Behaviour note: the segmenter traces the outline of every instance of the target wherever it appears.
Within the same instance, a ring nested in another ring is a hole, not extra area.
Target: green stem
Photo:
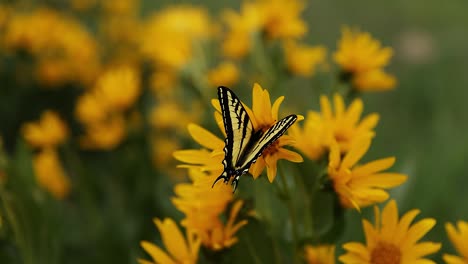
[[[299,237],[298,229],[297,214],[292,197],[291,193],[288,186],[286,177],[282,169],[282,167],[278,166],[279,168],[279,173],[280,177],[283,187],[283,192],[285,196],[286,204],[287,205],[290,217],[292,229],[293,245],[293,255],[294,263],[299,263],[297,252]]]

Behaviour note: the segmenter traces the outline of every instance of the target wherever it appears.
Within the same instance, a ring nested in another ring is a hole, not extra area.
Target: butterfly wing
[[[248,170],[252,164],[256,161],[263,151],[285,133],[290,126],[294,124],[297,119],[297,115],[290,115],[278,121],[263,134],[261,136],[248,152],[246,152],[240,163],[235,166],[241,170]]]
[[[226,175],[230,172],[236,170],[235,166],[240,158],[241,158],[252,137],[253,131],[253,125],[247,113],[238,97],[227,87],[220,86],[218,89],[218,97],[221,107],[224,126],[226,135],[224,151],[225,155],[225,159],[223,160],[224,170],[223,174],[218,179],[223,178],[226,183],[232,175]]]

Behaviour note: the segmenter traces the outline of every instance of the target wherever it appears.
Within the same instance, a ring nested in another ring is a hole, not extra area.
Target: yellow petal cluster
[[[12,17],[6,25],[5,32],[3,37],[6,48],[10,50],[25,50],[35,56],[37,61],[36,73],[39,81],[49,86],[55,86],[70,82],[78,81],[87,84],[93,81],[100,67],[97,44],[90,34],[83,27],[83,26],[73,19],[49,9],[39,9],[30,13],[17,14]]]
[[[51,193],[55,197],[58,199],[63,199],[69,194],[70,190],[70,183],[67,175],[60,163],[59,157],[55,149],[50,148],[46,148],[34,156],[33,161],[33,166],[38,184]]]
[[[307,264],[335,264],[335,246],[333,245],[320,245],[314,246],[310,245],[306,245],[304,249],[304,257]]]
[[[353,264],[357,263],[366,264],[384,263],[389,264],[412,263],[421,263],[434,264],[436,263],[423,257],[436,252],[441,248],[441,243],[427,242],[418,242],[423,236],[433,228],[436,223],[435,219],[427,218],[421,220],[411,225],[411,223],[420,211],[416,209],[411,210],[399,218],[396,201],[392,200],[387,203],[382,212],[375,205],[375,223],[373,226],[367,219],[362,221],[365,236],[366,240],[366,244],[355,242],[344,243],[343,247],[347,252],[338,259],[345,264]]]
[[[141,52],[161,68],[180,69],[190,61],[193,56],[193,47],[197,42],[207,38],[213,34],[213,31],[208,13],[204,9],[187,5],[181,5],[177,6],[172,6],[161,10],[154,14],[147,20],[141,33]]]
[[[198,255],[201,243],[200,239],[197,235],[189,231],[184,238],[184,236],[177,226],[177,225],[171,218],[167,218],[162,221],[156,218],[154,221],[161,235],[162,240],[167,252],[166,252],[160,247],[148,241],[142,241],[141,245],[146,252],[152,257],[152,261],[148,261],[140,259],[138,260],[140,264],[154,264],[158,263],[171,264],[196,264],[198,259]]]
[[[240,14],[232,10],[226,10],[222,16],[228,27],[228,32],[224,38],[222,46],[223,55],[235,59],[240,59],[249,53],[252,47],[252,35],[261,28],[262,20],[258,10],[257,4],[253,2],[244,2],[242,4]]]
[[[369,149],[371,140],[368,137],[355,143],[343,157],[342,153],[338,144],[334,144],[330,151],[329,157],[328,174],[333,184],[333,187],[339,198],[343,207],[359,209],[373,204],[382,202],[388,199],[389,195],[386,190],[400,185],[407,180],[407,176],[403,174],[397,173],[383,172],[395,163],[395,157],[386,158],[377,160],[360,165],[356,165],[359,161]]]
[[[343,96],[336,94],[333,97],[334,108],[332,105],[329,98],[323,95],[320,98],[321,112],[309,111],[306,117],[303,127],[296,125],[289,130],[289,135],[295,139],[294,147],[299,150],[312,160],[317,160],[321,158],[327,149],[329,151],[333,144],[338,144],[339,148],[342,153],[346,153],[354,143],[364,138],[373,138],[375,134],[373,130],[377,123],[379,118],[378,114],[374,113],[367,115],[361,121],[361,117],[363,110],[363,103],[361,99],[354,99],[346,109]]]
[[[310,46],[298,43],[294,40],[289,40],[284,43],[285,60],[289,71],[290,72],[297,75],[306,77],[310,77],[315,73],[317,65],[325,63],[326,51],[325,46]]]
[[[117,146],[125,137],[126,131],[125,119],[123,114],[135,104],[141,92],[138,72],[131,66],[124,65],[112,68],[104,72],[97,80],[94,87],[86,92],[78,98],[75,109],[75,117],[85,126],[85,134],[81,139],[81,143],[84,148],[109,150]]]
[[[307,25],[300,17],[301,12],[305,9],[305,4],[300,0],[258,0],[257,3],[260,17],[262,18],[261,23],[263,30],[266,34],[267,38],[273,39],[301,38],[307,31]]]
[[[395,77],[386,73],[381,69],[389,63],[394,51],[389,47],[381,47],[381,43],[377,40],[373,39],[369,33],[359,31],[344,27],[342,31],[342,37],[338,44],[338,49],[334,54],[334,60],[342,69],[344,76],[351,75],[351,81],[355,89],[362,91],[376,91],[392,89],[396,85],[396,81]]]
[[[208,80],[209,84],[213,87],[224,86],[231,87],[235,85],[238,81],[239,79],[239,71],[237,67],[234,63],[225,61],[219,64],[219,65],[208,72]]]
[[[28,143],[33,146],[39,148],[46,148],[55,147],[60,144],[64,143],[68,136],[68,130],[66,125],[60,118],[57,113],[53,111],[47,110],[41,114],[40,120],[36,122],[32,122],[26,123],[22,126],[22,132],[23,136]]]
[[[448,254],[444,254],[443,257],[444,261],[448,264],[463,264],[468,263],[468,222],[464,221],[458,221],[455,226],[450,223],[445,223],[445,228],[449,238],[457,252],[458,252],[460,256],[457,256]]]

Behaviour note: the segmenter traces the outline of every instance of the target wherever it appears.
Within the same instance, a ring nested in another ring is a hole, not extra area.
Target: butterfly
[[[236,190],[240,176],[247,173],[252,164],[261,156],[263,151],[282,136],[290,126],[294,124],[297,119],[297,115],[290,115],[280,120],[265,131],[260,130],[255,131],[253,125],[249,116],[238,97],[227,87],[221,86],[218,89],[218,98],[220,103],[226,137],[224,150],[225,156],[223,162],[224,169],[222,173],[214,182],[212,188],[219,180],[223,179],[226,185],[233,176],[234,178],[231,184],[234,188],[233,193]]]

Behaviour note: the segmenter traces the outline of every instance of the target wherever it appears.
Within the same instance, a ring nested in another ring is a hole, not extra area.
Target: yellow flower
[[[67,196],[70,191],[70,183],[68,177],[65,172],[61,165],[57,152],[51,148],[46,148],[37,154],[33,159],[33,165],[37,180],[38,184],[44,188],[52,194],[55,198],[59,199],[63,199]]]
[[[181,222],[183,226],[200,234],[207,232],[221,225],[219,218],[219,215],[225,211],[227,205],[233,198],[232,186],[222,184],[213,186],[214,181],[218,175],[216,174],[207,174],[195,169],[189,170],[189,175],[192,179],[192,183],[181,183],[176,185],[174,191],[177,196],[171,199],[173,203],[178,210],[184,213],[185,217]]]
[[[241,7],[241,11],[239,14],[234,11],[230,10],[225,11],[222,16],[229,28],[228,32],[223,41],[222,46],[223,54],[230,58],[239,59],[245,56],[250,50],[252,46],[252,42],[251,37],[254,32],[258,31],[262,23],[256,3],[244,2]]]
[[[124,120],[122,116],[118,115],[114,115],[103,121],[87,125],[86,128],[86,134],[80,140],[81,146],[86,149],[93,149],[110,150],[114,148],[122,141],[126,134],[126,129]]]
[[[293,125],[288,131],[288,135],[294,139],[294,147],[299,150],[311,160],[317,160],[321,158],[325,153],[327,147],[326,140],[328,137],[324,132],[324,127],[322,119],[319,113],[313,111],[309,111],[306,117],[302,128],[297,124]]]
[[[216,87],[223,85],[221,86],[226,86],[230,87],[234,85],[238,82],[239,78],[239,71],[236,65],[231,62],[223,62],[220,64],[215,68],[208,72],[208,82],[209,82],[211,86]]]
[[[324,63],[326,55],[326,51],[325,47],[321,46],[309,46],[302,44],[302,45],[293,40],[288,40],[284,45],[284,49],[286,64],[290,72],[298,75],[308,77],[312,76],[315,72],[317,65]]]
[[[435,219],[429,218],[423,219],[411,226],[411,223],[420,211],[416,209],[411,210],[405,214],[399,219],[396,201],[392,200],[385,206],[381,214],[377,206],[375,206],[375,224],[373,225],[367,220],[362,220],[366,241],[366,245],[356,242],[348,242],[342,246],[348,252],[338,258],[345,264],[394,264],[417,263],[436,263],[422,257],[437,252],[441,247],[441,243],[425,242],[417,243],[425,234],[431,230],[436,223]]]
[[[305,248],[305,259],[307,264],[335,264],[335,246],[333,245],[320,245],[316,246],[306,245]]]
[[[88,124],[99,122],[103,121],[107,116],[108,114],[108,110],[106,107],[101,101],[100,97],[93,91],[89,91],[80,96],[77,101],[75,109],[75,115],[77,119],[83,123]]]
[[[345,26],[342,31],[342,37],[338,45],[338,49],[334,54],[334,60],[341,68],[345,75],[351,73],[351,82],[357,90],[367,91],[370,90],[387,90],[393,88],[396,82],[394,77],[383,72],[382,68],[388,64],[393,54],[393,50],[389,47],[381,47],[380,42],[372,38],[370,34],[365,32],[354,31]]]
[[[155,105],[151,111],[149,121],[152,126],[157,129],[167,129],[171,128],[182,129],[188,126],[187,125],[195,116],[196,109],[191,113],[186,112],[185,110],[181,108],[181,105],[174,101],[169,101],[169,100],[156,105]]]
[[[62,143],[67,139],[68,135],[68,130],[65,124],[59,117],[57,113],[49,110],[41,114],[40,120],[35,123],[33,122],[24,124],[22,127],[22,133],[26,141],[30,144],[35,147],[53,147],[58,145]]]
[[[107,109],[114,111],[122,111],[126,110],[135,103],[140,93],[140,86],[138,74],[133,68],[126,66],[121,66],[123,67],[113,69],[106,72],[98,79],[95,88],[96,95],[101,99],[101,103],[104,104]]]
[[[247,220],[242,220],[234,224],[234,222],[244,202],[240,200],[233,204],[232,208],[226,225],[220,225],[211,230],[207,232],[201,234],[202,242],[204,246],[213,250],[216,251],[227,248],[229,248],[238,242],[238,238],[233,235],[242,227],[247,224]]]
[[[255,131],[266,131],[278,121],[278,116],[279,108],[285,96],[278,97],[271,106],[270,96],[267,90],[262,88],[259,84],[255,83],[253,88],[252,103],[252,109],[246,106],[245,107],[251,119]],[[265,149],[261,157],[250,168],[249,172],[256,178],[260,175],[265,167],[267,168],[267,176],[270,182],[272,182],[276,176],[277,166],[277,161],[281,159],[285,159],[292,162],[303,162],[303,158],[297,153],[281,147],[294,144],[294,140],[288,135],[283,135],[275,142]],[[299,117],[300,119],[304,117]]]
[[[178,81],[176,72],[170,70],[167,70],[163,71],[158,71],[153,73],[150,78],[150,87],[152,91],[155,96],[162,96],[160,95],[167,97],[171,94],[174,89],[178,84]]]
[[[259,0],[258,2],[259,14],[262,19],[262,26],[268,38],[273,39],[277,39],[298,38],[303,36],[307,31],[307,25],[300,17],[300,13],[306,8],[303,2],[299,0]]]
[[[457,229],[452,223],[446,223],[445,228],[449,238],[457,251],[461,256],[457,256],[446,254],[442,255],[444,260],[447,264],[464,264],[468,263],[468,222],[462,221],[457,221]]]
[[[31,13],[19,14],[12,17],[5,29],[4,40],[6,48],[12,50],[23,49],[27,51],[37,58],[40,63],[37,72],[39,80],[45,82],[46,85],[55,85],[73,81],[80,81],[87,84],[94,80],[100,66],[96,42],[80,23],[71,18],[51,10],[45,9],[39,9]]]
[[[388,199],[389,195],[385,189],[393,188],[402,184],[407,180],[407,176],[399,173],[382,172],[391,167],[395,161],[394,157],[385,158],[377,160],[361,165],[356,165],[358,161],[362,158],[369,148],[371,140],[367,138],[355,143],[346,154],[342,157],[338,144],[332,145],[329,157],[328,174],[333,183],[333,187],[341,202],[342,206],[349,208],[354,207],[359,210],[362,207],[368,206],[375,203],[379,203]]]
[[[157,65],[171,69],[179,70],[191,60],[192,56],[192,47],[195,41],[207,38],[212,34],[212,30],[209,17],[205,9],[189,6],[172,6],[161,11],[153,15],[147,22],[141,34],[142,38],[141,47],[143,54],[149,57]]]
[[[162,263],[167,264],[193,264],[197,263],[198,255],[201,242],[198,236],[189,230],[187,233],[185,238],[173,220],[169,218],[167,218],[162,221],[155,219],[154,221],[161,235],[163,243],[169,253],[164,252],[164,250],[150,242],[142,240],[141,245],[146,252],[150,255],[153,261],[152,262],[140,259],[138,260],[140,264]]]
[[[377,69],[369,71],[356,75],[354,78],[354,83],[357,88],[358,86],[360,91],[382,91],[389,90],[394,88],[396,84],[396,78],[393,76],[386,73],[380,69]]]
[[[363,110],[363,103],[361,99],[355,99],[346,110],[342,95],[336,94],[333,96],[335,109],[333,114],[329,99],[325,96],[320,96],[321,114],[322,120],[325,126],[326,134],[332,137],[327,139],[326,145],[330,147],[333,142],[338,142],[341,152],[343,153],[347,152],[353,143],[363,138],[372,138],[375,133],[372,129],[376,126],[379,118],[378,114],[373,113],[367,116],[361,121],[359,121]]]
[[[152,140],[152,152],[153,160],[157,168],[158,167],[163,167],[170,163],[172,160],[173,162],[173,155],[172,157],[173,152],[180,148],[180,145],[178,141],[174,139],[170,138],[165,138],[159,137]]]
[[[177,167],[186,168],[192,168],[203,172],[207,172],[211,175],[215,175],[219,176],[224,170],[222,163],[224,156],[223,147],[224,149],[224,141],[205,129],[195,124],[189,124],[188,129],[189,133],[195,141],[203,147],[203,149],[192,149],[175,151],[173,155],[178,160],[189,164],[180,165]]]

